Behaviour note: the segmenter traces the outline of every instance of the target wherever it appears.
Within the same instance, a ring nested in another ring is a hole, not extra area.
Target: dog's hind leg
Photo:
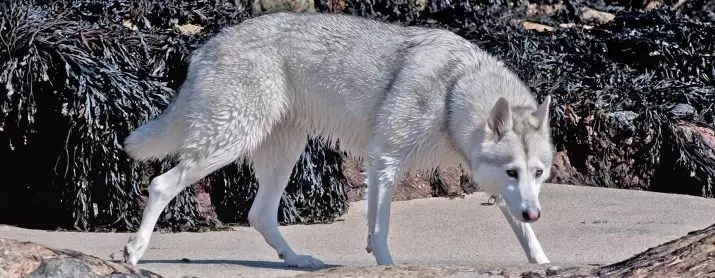
[[[511,213],[503,197],[499,195],[497,203],[499,207],[518,239],[530,263],[545,264],[550,263],[541,246],[532,228],[529,223],[524,223],[515,218]]]
[[[143,255],[148,245],[156,223],[160,215],[169,202],[181,192],[185,188],[214,171],[234,161],[237,158],[230,152],[223,152],[219,154],[212,155],[193,164],[189,165],[181,163],[163,174],[156,177],[152,180],[148,189],[149,197],[145,208],[144,209],[142,221],[138,230],[135,235],[130,238],[124,249],[124,262],[136,265],[139,260]]]
[[[250,225],[260,232],[266,242],[274,248],[280,258],[290,267],[307,267],[314,268],[324,266],[321,261],[308,255],[296,254],[285,240],[278,229],[278,209],[282,194],[288,183],[293,169],[299,157],[306,147],[307,139],[307,133],[283,125],[276,129],[252,157],[255,175],[259,186],[258,191],[248,215]]]

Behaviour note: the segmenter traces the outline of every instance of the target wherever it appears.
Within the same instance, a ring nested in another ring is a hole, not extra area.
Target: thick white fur
[[[298,14],[277,13],[251,19],[222,31],[195,52],[179,94],[163,114],[136,129],[125,141],[126,152],[137,160],[160,159],[173,154],[178,158],[178,166],[151,180],[148,201],[140,228],[125,246],[125,261],[136,264],[145,252],[158,217],[169,201],[185,188],[214,171],[241,158],[247,158],[253,165],[259,185],[258,192],[249,214],[249,222],[290,266],[318,267],[324,264],[312,256],[296,254],[278,231],[277,212],[280,197],[288,182],[292,168],[304,148],[308,135],[321,135],[332,140],[339,139],[341,148],[367,162],[368,197],[367,201],[368,251],[374,255],[378,264],[394,264],[387,243],[391,200],[397,182],[408,169],[430,169],[436,166],[460,165],[488,192],[499,196],[499,206],[518,238],[530,262],[549,263],[524,214],[542,211],[538,199],[541,182],[548,176],[552,158],[548,120],[549,97],[540,106],[522,82],[499,61],[458,36],[446,31],[393,25],[342,15]],[[518,172],[518,177],[506,175],[508,169]]]

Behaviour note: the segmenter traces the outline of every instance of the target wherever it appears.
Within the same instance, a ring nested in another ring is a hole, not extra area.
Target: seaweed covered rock
[[[649,249],[626,260],[613,264],[599,268],[597,274],[601,277],[711,277],[715,272],[715,264],[712,263],[715,256],[715,224],[704,229],[693,231],[682,237]]]
[[[556,178],[565,183],[663,191],[712,197],[714,193],[715,167],[712,146],[706,143],[707,135],[715,129],[715,114],[710,106],[715,102],[715,45],[710,42],[715,38],[715,28],[712,24],[666,8],[648,11],[621,11],[609,22],[584,28],[577,20],[572,22],[578,27],[556,28],[550,31],[528,31],[510,22],[515,18],[526,17],[527,8],[509,9],[504,5],[478,4],[463,4],[434,14],[418,24],[452,30],[502,59],[541,97],[547,94],[554,96],[552,111],[554,141],[558,151],[568,163]],[[555,13],[551,16],[541,16],[541,22],[568,22],[570,17]],[[695,127],[699,132],[685,134],[684,126]]]
[[[0,222],[35,228],[93,230],[134,230],[141,220],[142,196],[151,178],[169,169],[173,161],[138,163],[129,159],[122,149],[123,139],[137,126],[154,117],[167,105],[183,81],[189,56],[201,43],[226,26],[236,24],[249,17],[248,4],[237,1],[51,1],[5,1],[0,6],[0,35],[5,46],[0,49],[0,110],[0,173],[6,180],[0,189],[0,211],[24,211],[20,214],[0,213]],[[345,178],[340,171],[340,153],[312,141],[294,170],[293,179],[282,199],[279,220],[284,224],[328,221],[345,212],[348,206],[346,195],[342,190]],[[206,178],[215,182],[211,188],[220,221],[241,221],[249,210],[256,187],[247,165],[231,165]],[[207,221],[200,216],[194,189],[184,191],[169,204],[156,226],[173,230],[193,230],[220,223]]]
[[[663,9],[646,12],[622,12],[612,21],[589,30],[570,29],[539,37],[516,39],[523,42],[511,51],[519,53],[519,59],[513,54],[504,53],[503,48],[488,48],[493,52],[500,53],[522,75],[538,94],[553,94],[558,103],[553,116],[555,120],[554,130],[555,142],[560,150],[568,150],[569,160],[579,173],[571,182],[612,187],[637,188],[713,197],[715,178],[715,157],[702,136],[685,136],[681,127],[686,124],[706,131],[715,129],[715,113],[709,108],[715,100],[715,57],[707,53],[714,53],[715,45],[708,42],[715,38],[715,26]]]

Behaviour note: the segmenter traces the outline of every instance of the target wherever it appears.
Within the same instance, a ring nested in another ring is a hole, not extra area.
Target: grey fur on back
[[[406,130],[401,136],[393,136],[394,144],[438,146],[433,152],[442,152],[462,158],[455,162],[464,162],[474,142],[470,133],[484,123],[493,104],[501,97],[505,97],[512,106],[535,110],[537,103],[523,83],[498,60],[457,35],[445,30],[416,27],[405,27],[347,15],[275,13],[246,20],[241,24],[226,28],[205,43],[192,55],[186,81],[179,95],[162,116],[140,128],[127,140],[127,152],[138,158],[160,157],[178,151],[181,160],[189,161],[220,149],[236,149],[239,154],[249,156],[267,136],[251,136],[256,133],[265,133],[279,123],[296,125],[309,132],[340,140],[342,148],[360,157],[367,157],[366,149],[375,125],[388,121],[395,124],[394,128]],[[174,135],[163,141],[163,146],[142,150],[134,143],[147,133],[157,134],[159,129]],[[423,153],[421,159],[427,167],[442,163],[439,153]],[[227,130],[235,130],[234,134],[220,134]],[[425,137],[424,143],[410,141]]]

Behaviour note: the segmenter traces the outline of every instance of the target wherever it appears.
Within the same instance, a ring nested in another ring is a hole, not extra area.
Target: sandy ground
[[[565,185],[546,185],[542,191],[543,217],[533,226],[546,253],[554,265],[566,266],[576,264],[607,264],[625,259],[648,248],[682,236],[693,230],[704,228],[715,222],[715,200],[689,196]],[[495,265],[523,265],[527,261],[520,246],[497,207],[481,205],[489,198],[480,192],[461,199],[434,198],[397,202],[393,203],[391,228],[389,242],[396,264],[457,265],[476,267]],[[285,277],[303,273],[308,270],[285,269],[274,251],[265,243],[259,233],[248,227],[237,227],[234,231],[199,233],[155,234],[140,266],[168,277]],[[331,266],[367,266],[375,264],[373,257],[365,252],[365,202],[354,202],[348,214],[335,223],[326,225],[300,225],[281,227],[282,233],[296,251],[314,255]],[[107,259],[121,259],[121,249],[130,234],[87,233],[38,231],[0,225],[0,237],[36,242],[54,247],[69,248]]]

